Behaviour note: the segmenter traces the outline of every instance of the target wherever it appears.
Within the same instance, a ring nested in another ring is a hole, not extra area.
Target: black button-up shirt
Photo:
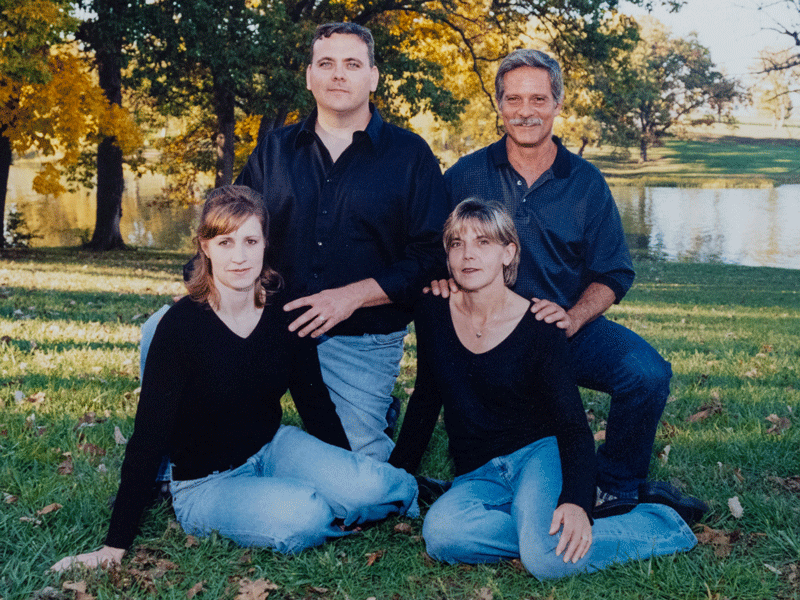
[[[328,151],[315,132],[316,109],[304,122],[272,131],[258,144],[236,182],[262,193],[270,216],[269,263],[286,278],[289,298],[294,299],[373,277],[393,304],[358,309],[351,317],[330,330],[329,335],[360,335],[366,333],[388,333],[403,329],[412,318],[411,306],[431,277],[443,267],[444,261],[441,234],[448,207],[441,171],[438,162],[423,139],[417,135],[383,121],[377,110],[371,105],[372,115],[366,130],[355,132],[351,144],[334,163]]]
[[[566,309],[573,307],[590,283],[597,282],[612,288],[618,303],[631,286],[635,276],[620,217],[615,202],[602,174],[590,163],[567,150],[556,136],[557,153],[553,165],[529,187],[508,161],[505,135],[501,140],[460,159],[445,175],[447,189],[453,205],[468,197],[474,196],[503,203],[512,215],[520,237],[521,259],[517,281],[513,289],[525,298],[536,297],[552,301]]]

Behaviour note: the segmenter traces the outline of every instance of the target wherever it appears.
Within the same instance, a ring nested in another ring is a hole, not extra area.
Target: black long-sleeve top
[[[173,464],[173,479],[180,480],[201,478],[214,472],[238,467],[270,441],[280,426],[282,414],[280,400],[288,388],[309,433],[328,443],[349,449],[349,443],[321,375],[315,344],[287,331],[287,318],[281,308],[285,301],[279,293],[264,310],[257,326],[246,339],[231,331],[208,306],[199,304],[186,297],[170,308],[159,324],[148,353],[133,433],[127,447],[121,473],[121,482],[105,544],[119,548],[128,548],[135,537],[140,519],[150,497],[162,456],[168,454]]]
[[[441,232],[449,210],[439,163],[423,139],[413,133],[383,121],[377,110],[371,105],[371,119],[365,130],[354,132],[352,143],[335,162],[315,132],[316,110],[303,122],[272,131],[258,144],[235,182],[260,192],[271,217],[268,263],[286,278],[290,300],[373,277],[392,302],[386,305],[361,308],[329,331],[329,335],[386,334],[404,329],[413,316],[413,303],[433,277],[444,272],[444,255],[441,243]]]
[[[442,406],[451,454],[454,460],[456,475],[470,472],[496,457],[510,454],[544,437],[555,436],[559,447],[563,481],[559,504],[572,503],[582,507],[590,516],[594,500],[596,463],[594,444],[571,368],[565,334],[555,326],[538,320],[528,310],[517,326],[499,345],[484,353],[475,354],[462,345],[454,328],[447,299],[430,296],[420,300],[415,316],[417,343],[417,379],[407,410],[397,444],[389,460],[392,465],[415,472],[430,438]]]

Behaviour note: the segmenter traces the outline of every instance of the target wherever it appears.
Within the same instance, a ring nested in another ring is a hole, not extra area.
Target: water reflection
[[[718,262],[754,266],[769,266],[795,269],[800,268],[800,185],[787,185],[768,189],[708,189],[616,187],[612,190],[619,208],[631,247],[643,250],[666,259],[694,262]]]
[[[7,210],[13,205],[22,213],[30,230],[40,236],[32,241],[32,245],[42,247],[78,245],[90,239],[94,228],[96,207],[95,192],[84,190],[74,193],[66,193],[58,198],[36,195],[31,190],[31,183],[39,164],[20,161],[11,168],[6,203]],[[181,208],[157,208],[148,205],[165,184],[163,176],[150,174],[137,178],[126,172],[120,228],[123,239],[129,245],[162,249],[189,250],[191,237],[199,215],[199,207]]]
[[[800,269],[800,185],[788,185],[770,189],[706,189],[617,187],[613,189],[631,247],[665,259],[696,262],[719,262],[755,266],[768,266]],[[43,237],[33,241],[36,246],[75,246],[90,237],[94,226],[95,204],[93,191],[67,194],[56,200],[31,193],[31,182],[38,165],[21,161],[11,168],[7,205],[16,204],[32,229]],[[165,183],[161,176],[149,175],[140,179],[127,176],[121,225],[123,239],[130,245],[187,251],[200,208],[178,209],[157,209],[147,205]]]

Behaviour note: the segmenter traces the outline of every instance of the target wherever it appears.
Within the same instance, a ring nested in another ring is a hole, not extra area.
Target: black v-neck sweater
[[[170,308],[159,324],[148,354],[133,434],[128,444],[121,474],[121,481],[106,542],[110,547],[127,548],[135,536],[142,513],[149,499],[162,456],[168,454],[174,464],[173,478],[179,480],[194,479],[239,466],[271,440],[281,423],[282,413],[280,400],[288,388],[308,432],[326,442],[349,449],[349,443],[321,376],[315,342],[288,332],[282,297],[272,296],[253,332],[245,338],[233,333],[208,306],[199,304],[186,297]]]
[[[477,354],[470,351],[459,340],[452,321],[448,300],[428,295],[419,302],[415,315],[417,342],[417,378],[398,441],[388,462],[415,473],[430,438],[442,405],[451,454],[454,460],[456,475],[470,472],[496,457],[510,454],[544,437],[553,436],[557,439],[562,468],[563,482],[559,503],[573,503],[584,508],[589,516],[594,501],[596,464],[594,444],[571,367],[566,337],[556,326],[539,321],[528,311],[514,330],[499,344],[487,352]]]

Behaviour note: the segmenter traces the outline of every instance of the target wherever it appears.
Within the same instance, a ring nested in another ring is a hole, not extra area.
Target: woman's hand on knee
[[[73,556],[68,556],[55,563],[51,568],[52,571],[61,572],[80,564],[90,568],[94,568],[98,567],[107,568],[115,564],[119,564],[125,553],[125,549],[116,548],[108,546],[104,546],[96,551],[84,554]]]
[[[554,535],[561,529],[561,536],[555,551],[557,556],[564,554],[563,559],[565,563],[571,561],[575,563],[585,556],[592,543],[592,527],[585,511],[580,507],[574,504],[564,503],[554,511],[549,534]]]

